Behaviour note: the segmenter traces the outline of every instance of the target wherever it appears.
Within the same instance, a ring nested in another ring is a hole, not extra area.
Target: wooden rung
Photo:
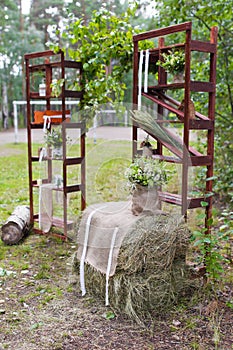
[[[52,226],[58,227],[60,228],[64,228],[64,222],[61,218],[55,217],[53,217],[52,220]],[[73,221],[69,220],[69,222],[67,219],[67,229],[70,230],[73,228],[73,223],[74,225]]]
[[[176,205],[182,206],[182,199],[181,195],[177,194],[170,193],[166,192],[160,192],[159,190],[159,199],[164,202]],[[209,198],[200,197],[196,198],[192,198],[188,197],[187,200],[187,207],[188,209],[192,209],[200,207],[202,207],[201,202],[203,202],[204,201],[209,203]]]
[[[153,155],[152,158],[154,159],[166,161],[171,163],[175,163],[180,164],[182,163],[182,159],[180,158],[173,157],[169,156],[159,155]]]

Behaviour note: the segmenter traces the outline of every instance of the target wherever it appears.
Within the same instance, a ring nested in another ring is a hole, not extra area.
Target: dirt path
[[[101,138],[113,140],[131,140],[131,127],[118,127],[102,126],[104,127],[94,128],[90,129],[87,134],[87,137],[92,138]],[[19,129],[17,135],[13,129],[9,129],[8,131],[0,131],[0,144],[15,143],[27,143],[27,129]],[[34,136],[35,143],[40,141],[43,137],[43,130],[37,130]],[[143,138],[145,134],[142,132],[138,135]]]

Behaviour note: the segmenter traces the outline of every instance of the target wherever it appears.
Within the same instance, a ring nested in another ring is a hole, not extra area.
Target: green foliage
[[[45,139],[45,141],[48,147],[60,147],[62,144],[63,139],[62,136],[62,132],[61,128],[52,128],[52,130],[51,131],[47,130],[46,129],[46,133],[44,137]]]
[[[58,147],[62,146],[63,141],[62,128],[60,127],[55,127],[50,130],[52,131],[46,130],[46,132],[44,138],[45,142],[48,147]],[[71,142],[71,140],[67,135],[66,140],[67,143]]]
[[[161,62],[160,59],[157,63],[158,65],[163,67],[166,71],[171,73],[176,74],[184,71],[185,64],[185,60],[184,51],[176,49],[174,50],[169,50],[168,53],[162,53],[163,60]]]
[[[214,190],[219,195],[221,199],[223,198],[233,205],[233,166],[232,168],[233,150],[232,138],[233,130],[233,124],[225,127],[223,127],[223,123],[219,123],[219,120],[216,124],[216,132],[217,134],[215,140],[215,173],[218,180],[215,183]]]
[[[221,218],[220,216],[219,221],[221,225],[219,228],[219,229],[225,236],[229,236],[229,237],[233,236],[233,212],[226,209],[221,213]]]
[[[198,248],[200,254],[199,258],[199,262],[204,264],[206,268],[206,273],[208,278],[213,282],[220,280],[224,271],[223,264],[228,262],[223,253],[224,244],[229,240],[231,236],[233,231],[233,227],[229,219],[230,217],[233,218],[233,213],[227,213],[223,214],[223,218],[219,220],[224,220],[224,224],[209,233],[206,228],[205,228],[200,225],[200,229],[193,232],[193,236],[192,238],[194,247]],[[208,224],[210,227],[213,223],[213,219],[209,219]],[[203,201],[201,204],[205,208],[209,204]],[[203,219],[202,213],[199,217],[199,219]]]
[[[91,20],[86,24],[84,18],[76,20],[72,18],[66,30],[63,34],[63,38],[69,43],[67,53],[70,59],[83,62],[83,78],[84,92],[83,106],[94,108],[101,104],[123,101],[126,86],[123,80],[125,74],[129,71],[132,66],[133,40],[133,35],[135,31],[130,22],[131,17],[135,14],[136,8],[132,9],[128,8],[126,12],[119,17],[103,8],[93,12]],[[51,47],[56,50],[59,47]],[[147,47],[150,44],[146,43]]]
[[[52,95],[52,96],[57,97],[61,94],[62,88],[64,84],[64,79],[56,79],[51,83]]]
[[[104,317],[108,320],[114,319],[116,316],[114,312],[110,310],[111,311],[107,311],[104,315]]]

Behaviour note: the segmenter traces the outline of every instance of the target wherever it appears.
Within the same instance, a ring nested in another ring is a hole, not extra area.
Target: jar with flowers
[[[132,206],[131,208],[133,215],[138,215],[145,211],[149,211],[153,212],[158,209],[159,202],[158,195],[158,187],[167,182],[167,172],[165,168],[166,163],[157,161],[152,158],[140,157],[136,157],[130,165],[126,171],[125,176],[126,174],[127,184],[132,195]]]
[[[63,153],[62,148],[63,139],[62,136],[62,129],[59,127],[55,127],[57,128],[52,128],[51,131],[47,130],[46,131],[44,138],[47,146],[48,154],[52,153],[51,154],[52,158],[58,159],[62,158]]]
[[[176,83],[182,82],[184,78],[185,59],[185,55],[183,50],[177,48],[172,50],[168,50],[168,52],[164,52],[160,55],[162,56],[162,60],[159,60],[156,64],[164,68],[166,72],[171,73],[173,76],[173,82]]]

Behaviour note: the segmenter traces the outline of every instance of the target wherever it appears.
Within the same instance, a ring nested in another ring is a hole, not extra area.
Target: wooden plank
[[[212,130],[214,127],[214,122],[211,120],[196,120],[192,119],[190,120],[189,121],[189,129],[196,130]]]
[[[67,166],[72,165],[77,165],[82,163],[83,159],[83,157],[75,157],[71,158],[67,158],[64,160],[64,164]]]
[[[149,135],[153,138],[158,141],[170,151],[176,155],[177,157],[181,158],[183,157],[182,152],[177,149],[176,147],[169,144],[161,140],[151,133],[141,127],[140,128],[148,133],[148,135]]]
[[[213,44],[209,42],[207,42],[196,40],[191,40],[191,44],[190,47],[192,51],[196,51],[210,53],[216,53],[216,45]]]
[[[159,105],[180,117],[182,120],[184,117],[184,113],[181,111],[175,108],[163,101],[157,98],[153,95],[149,94],[151,93],[146,93],[142,92],[142,96],[143,96],[158,104]]]
[[[190,90],[194,92],[213,92],[215,91],[215,87],[214,83],[210,82],[193,81],[190,81]]]
[[[81,191],[82,186],[81,184],[78,184],[74,185],[68,185],[67,184],[66,189],[63,190],[67,193],[70,193],[78,191]]]
[[[158,193],[159,195],[159,199],[164,202],[172,204],[181,206],[182,204],[182,200],[181,195],[177,194],[170,193],[166,192],[159,191]],[[208,203],[210,199],[208,198],[200,197],[196,198],[192,198],[188,197],[187,200],[187,207],[188,209],[192,209],[200,207],[202,207],[201,203],[202,201],[206,201]]]
[[[212,161],[212,157],[210,156],[192,156],[190,157],[191,165],[194,166],[207,166],[211,165]]]
[[[68,60],[65,60],[64,63],[65,68],[71,68],[78,69],[82,69],[82,63],[80,62]]]
[[[158,195],[159,193],[159,199],[164,202],[181,206],[182,202],[181,200],[181,196],[177,194],[174,194],[166,192],[160,192],[159,190]]]
[[[81,91],[65,90],[64,92],[64,96],[67,97],[77,98],[79,99],[83,97],[83,92]]]
[[[53,56],[61,54],[61,51],[57,52],[59,53],[54,53],[54,51],[50,50],[46,50],[48,51],[37,52],[25,54],[24,57],[26,59],[33,59],[43,57],[49,56]]]
[[[157,160],[161,160],[172,163],[182,164],[182,160],[181,158],[177,158],[169,156],[159,155],[161,154],[155,154],[157,155],[152,155],[152,158]]]
[[[167,52],[169,50],[176,48],[185,48],[185,44],[183,43],[176,43],[178,44],[167,45],[163,47],[157,47],[150,49],[149,48],[150,58],[154,58],[159,56],[160,52]],[[141,52],[138,52],[138,56],[140,53]],[[144,52],[147,50],[143,50]]]
[[[33,180],[32,182],[32,186],[35,187],[39,187],[39,185],[38,180]],[[42,184],[46,184],[50,183],[48,179],[42,179]]]
[[[165,84],[161,84],[153,86],[148,86],[148,90],[153,92],[157,92],[158,90],[158,92],[166,90],[175,89],[180,89],[184,88],[184,82],[180,83]]]
[[[67,122],[69,123],[64,123],[63,125],[65,129],[81,129],[81,133],[84,133],[85,131],[85,123],[83,122]]]
[[[45,70],[45,66],[46,66],[44,62],[43,64],[31,65],[30,64],[29,69],[30,73],[41,71],[44,71]]]
[[[52,226],[58,227],[60,228],[64,228],[64,222],[61,218],[55,217],[53,217],[52,220]],[[67,229],[70,230],[73,228],[73,223],[74,225],[73,221],[69,220],[67,220]]]
[[[45,96],[41,96],[40,97],[39,92],[30,92],[29,95],[30,100],[31,99],[35,99],[46,100],[46,97]]]
[[[210,198],[201,197],[199,198],[193,198],[189,199],[188,197],[188,208],[190,209],[199,208],[197,207],[202,207],[202,206],[201,202],[205,202],[209,203],[210,202]]]
[[[156,94],[163,99],[166,100],[171,103],[177,106],[180,106],[180,101],[175,100],[175,99],[168,95],[163,93],[164,92],[158,91],[156,91]],[[202,120],[206,120],[209,121],[210,119],[204,115],[196,111],[195,112],[195,116],[200,119]]]
[[[136,42],[138,41],[150,39],[158,37],[163,36],[174,33],[181,32],[187,30],[191,30],[192,24],[192,22],[185,22],[185,23],[174,25],[164,28],[157,29],[142,33],[138,34],[133,36],[133,41]]]
[[[183,145],[183,142],[181,138],[177,135],[176,135],[169,130],[166,129],[166,132],[169,136],[170,134],[170,137],[175,139],[178,142]],[[189,150],[190,154],[194,155],[195,156],[201,156],[203,155],[194,148],[190,146],[189,145]]]
[[[213,92],[215,89],[214,84],[210,82],[192,81],[190,81],[190,91],[197,92]],[[181,83],[162,84],[161,85],[149,86],[148,89],[154,91],[168,90],[173,89],[171,90],[178,89],[182,89],[185,87],[185,83],[183,82]]]

